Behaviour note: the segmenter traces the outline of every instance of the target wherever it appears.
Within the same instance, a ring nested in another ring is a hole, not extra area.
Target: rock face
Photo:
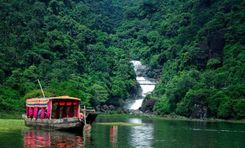
[[[150,99],[145,99],[143,102],[143,104],[141,108],[139,109],[143,112],[148,113],[152,113],[153,111],[154,106],[156,102],[156,100]]]
[[[147,69],[146,76],[154,79],[159,79],[159,77],[161,74],[162,70],[160,69]]]
[[[205,119],[207,116],[207,106],[206,106],[199,104],[194,104],[193,111],[191,115],[192,119],[193,118]]]
[[[109,113],[113,112],[122,113],[129,113],[129,111],[120,107],[112,105],[108,105],[104,104],[106,105],[97,105],[95,108],[96,111],[99,112]]]
[[[107,106],[109,105],[97,105],[95,108],[97,112],[106,112],[111,110],[112,108],[114,109],[116,108],[112,105]]]

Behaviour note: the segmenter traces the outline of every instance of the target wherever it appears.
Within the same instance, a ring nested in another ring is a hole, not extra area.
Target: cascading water
[[[133,64],[135,73],[136,73],[136,79],[139,84],[142,91],[139,97],[132,102],[127,105],[127,108],[131,110],[138,110],[142,105],[143,101],[147,94],[151,93],[154,90],[155,86],[156,83],[148,78],[144,76],[144,74],[146,71],[146,66],[142,65],[143,64],[139,61],[134,60],[130,62]]]

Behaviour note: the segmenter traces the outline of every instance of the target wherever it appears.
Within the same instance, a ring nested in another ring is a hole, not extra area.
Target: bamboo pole
[[[84,121],[83,134],[83,141],[84,139],[83,143],[84,141],[84,146],[86,146],[86,108],[84,104],[83,111],[84,117]]]
[[[38,78],[37,80],[38,82],[43,96],[45,99],[45,95],[40,82]]]

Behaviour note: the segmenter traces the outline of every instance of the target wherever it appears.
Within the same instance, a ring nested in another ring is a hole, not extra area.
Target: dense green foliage
[[[26,0],[22,1],[16,0],[12,1],[1,1],[0,6],[1,11],[0,15],[1,19],[0,31],[1,35],[0,54],[0,110],[5,111],[12,111],[19,110],[24,104],[26,98],[42,96],[36,79],[40,79],[45,90],[46,96],[64,95],[68,95],[81,98],[84,104],[89,105],[93,105],[102,104],[108,102],[118,105],[125,99],[129,97],[136,84],[134,79],[135,75],[132,68],[129,63],[129,59],[126,52],[122,49],[115,46],[113,39],[110,35],[114,30],[122,19],[122,9],[109,0],[97,1],[85,0],[81,1],[73,0],[47,0],[43,1],[33,0]]]
[[[125,15],[126,19],[118,29],[118,35],[121,40],[122,47],[129,49],[133,58],[141,59],[146,64],[150,66],[152,70],[147,74],[160,80],[155,90],[148,98],[157,101],[153,109],[160,114],[174,113],[185,116],[200,118],[204,113],[206,117],[229,118],[245,118],[245,45],[245,16],[244,1],[240,0],[164,0],[160,1],[154,0],[145,0],[126,9]],[[195,114],[200,111],[202,115]]]
[[[120,105],[136,89],[135,75],[129,63],[130,59],[137,59],[142,61],[150,67],[149,76],[158,79],[159,83],[153,93],[146,98],[150,100],[155,100],[154,111],[163,114],[173,113],[185,116],[199,118],[203,116],[219,118],[245,118],[245,33],[245,2],[241,0],[141,0],[134,1],[128,0],[46,0],[2,1],[0,5],[1,11],[0,15],[1,19],[0,31],[1,35],[0,51],[0,110],[14,110],[22,107],[24,98],[41,96],[36,80],[40,79],[47,95],[69,95],[81,98],[85,104],[95,105],[106,103]]]

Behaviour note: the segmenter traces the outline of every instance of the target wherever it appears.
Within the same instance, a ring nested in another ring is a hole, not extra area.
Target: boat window
[[[77,101],[69,100],[63,100],[61,101],[55,100],[53,101],[52,112],[52,118],[57,119],[63,118],[67,118],[78,117],[78,113],[77,115],[78,109],[77,111],[78,107],[78,103]]]

